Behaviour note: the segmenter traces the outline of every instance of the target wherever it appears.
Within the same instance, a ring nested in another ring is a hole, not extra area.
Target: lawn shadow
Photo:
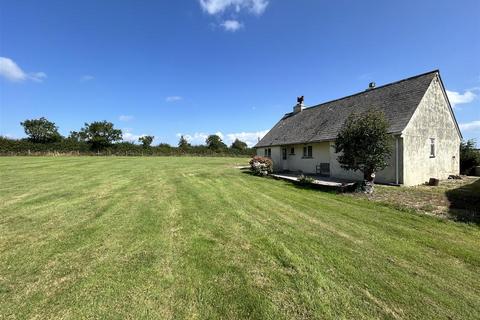
[[[262,176],[257,175],[248,168],[241,168],[239,169],[241,173],[246,174],[257,177],[264,177]]]
[[[290,181],[290,183],[292,183],[295,188],[299,189],[318,190],[323,192],[334,193],[341,193],[345,192],[343,188],[338,187],[334,187],[321,185],[310,183],[303,183],[299,181]]]
[[[470,184],[464,185],[458,188],[446,191],[446,195],[450,203],[449,208],[449,212],[453,219],[457,221],[466,222],[472,222],[480,225],[480,179],[477,179],[476,181]]]
[[[242,174],[246,174],[251,176],[253,177],[267,179],[272,179],[274,178],[270,175],[263,176],[261,175],[256,174],[253,172],[248,168],[242,168],[240,169],[239,169]]]

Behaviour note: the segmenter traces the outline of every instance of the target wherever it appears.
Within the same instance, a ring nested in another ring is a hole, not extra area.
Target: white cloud
[[[223,140],[224,138],[224,136],[222,132],[218,131],[214,133],[214,134],[218,136]]]
[[[133,116],[129,115],[120,115],[118,119],[119,119],[119,121],[127,122],[133,120],[134,118]]]
[[[464,104],[472,102],[477,96],[477,94],[473,91],[476,89],[470,89],[472,90],[467,90],[462,94],[458,92],[446,90],[449,100],[452,106],[453,107],[454,107],[459,104]]]
[[[13,82],[21,82],[27,80],[31,80],[37,82],[42,82],[48,76],[43,72],[37,72],[27,73],[22,70],[14,61],[8,58],[4,57],[0,57],[0,75],[6,79]]]
[[[480,120],[477,120],[466,123],[463,123],[459,124],[460,129],[464,131],[473,131],[480,130]]]
[[[169,96],[168,98],[167,96],[165,100],[168,102],[174,102],[179,101],[183,99],[181,96]]]
[[[230,146],[233,141],[238,138],[240,140],[246,142],[249,147],[253,147],[258,141],[260,139],[269,131],[267,130],[263,130],[265,131],[248,132],[232,133],[224,134],[221,132],[214,133],[219,136],[226,144]],[[187,141],[193,145],[198,145],[205,144],[205,140],[210,135],[207,133],[198,132],[191,134],[187,134],[177,133],[178,138],[183,135]]]
[[[91,75],[83,75],[80,79],[81,82],[85,82],[90,81],[95,79],[95,77]]]
[[[269,0],[198,0],[203,10],[212,15],[214,15],[222,13],[229,9],[233,9],[234,11],[238,13],[243,10],[246,10],[253,14],[260,15],[264,12],[269,3]]]
[[[226,20],[220,25],[227,31],[233,32],[237,31],[243,27],[243,24],[240,22],[236,20]]]
[[[2,57],[0,57],[0,75],[9,80],[14,82],[23,81],[27,79],[27,76],[19,66],[12,60],[8,58]]]
[[[262,130],[264,131],[250,132],[230,133],[226,135],[226,141],[230,144],[238,138],[240,140],[246,142],[249,147],[253,147],[258,141],[260,139],[264,137],[268,131],[269,130]]]
[[[32,73],[28,75],[28,78],[33,81],[39,82],[43,82],[43,80],[47,78],[47,75],[43,72],[35,72],[37,73]]]
[[[0,132],[0,137],[5,137],[11,139],[17,139],[19,138],[15,135],[9,133],[1,134]]]
[[[122,131],[123,142],[124,141],[135,143],[137,143],[139,138],[147,135],[148,134],[143,134],[137,135],[133,133],[132,133],[130,128],[124,128]]]
[[[248,13],[253,14],[258,16],[264,13],[269,3],[269,0],[199,0],[200,5],[204,11],[211,15],[221,15],[226,12],[230,12],[230,15],[236,17],[244,11]],[[227,31],[232,32],[238,31],[240,29],[245,25],[238,20],[232,18],[225,20],[218,25]]]
[[[183,135],[184,137],[190,144],[195,145],[200,145],[205,144],[205,141],[209,134],[200,132],[196,132],[198,133],[190,134],[186,134],[178,133],[175,135],[179,138]]]

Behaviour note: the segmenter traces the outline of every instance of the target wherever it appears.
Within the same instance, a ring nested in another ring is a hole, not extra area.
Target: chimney
[[[295,114],[302,111],[305,107],[304,103],[304,96],[300,96],[298,97],[297,98],[297,103],[294,107],[293,109],[293,113]]]
[[[376,86],[375,82],[371,82],[370,81],[369,86],[367,90],[371,90],[375,88]]]

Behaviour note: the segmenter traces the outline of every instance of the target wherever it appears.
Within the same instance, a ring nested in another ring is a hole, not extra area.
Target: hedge
[[[100,151],[93,151],[88,143],[76,141],[69,139],[64,139],[58,142],[50,143],[34,143],[26,139],[17,140],[4,137],[0,137],[0,156],[14,156],[37,155],[70,155],[74,156],[78,155],[127,156],[219,156],[250,157],[255,153],[254,149],[248,148],[244,150],[234,149],[230,148],[218,150],[212,150],[205,146],[192,146],[185,149],[170,146],[163,144],[156,146],[147,147],[127,142],[116,143]]]

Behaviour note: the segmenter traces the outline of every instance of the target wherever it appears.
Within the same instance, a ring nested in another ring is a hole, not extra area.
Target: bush
[[[266,157],[256,156],[255,156],[249,162],[250,166],[250,170],[256,175],[263,176],[265,176],[273,172],[273,163],[271,159]]]
[[[372,109],[360,115],[353,113],[347,118],[340,131],[335,141],[335,152],[340,154],[337,159],[343,169],[362,172],[365,180],[365,184],[368,188],[369,192],[373,192],[373,184],[375,173],[385,168],[391,152],[391,137],[388,133],[389,124],[383,113]]]
[[[469,175],[474,173],[475,167],[480,165],[480,154],[475,148],[475,140],[472,139],[467,141],[462,141],[460,147],[460,170],[461,174]]]
[[[313,184],[314,180],[312,177],[308,176],[306,176],[302,174],[298,178],[299,183],[303,185],[308,185]]]

